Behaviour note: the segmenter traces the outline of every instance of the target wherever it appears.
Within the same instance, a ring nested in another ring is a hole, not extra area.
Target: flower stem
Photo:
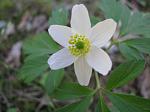
[[[108,46],[107,51],[115,44],[112,43]]]
[[[118,40],[112,39],[111,43],[106,50],[108,51],[113,45],[116,45],[120,42]]]
[[[96,89],[100,89],[100,85],[101,87],[100,83],[98,75],[98,74],[95,70],[95,74],[96,84]]]

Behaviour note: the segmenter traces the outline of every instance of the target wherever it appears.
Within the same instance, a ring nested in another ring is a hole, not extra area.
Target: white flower
[[[71,28],[66,26],[56,25],[51,25],[49,29],[48,28],[49,33],[55,41],[64,47],[64,48],[54,54],[48,59],[48,63],[51,69],[55,70],[58,69],[66,67],[74,63],[75,74],[76,74],[78,81],[81,85],[88,85],[89,83],[92,72],[92,68],[96,69],[95,70],[103,75],[107,75],[109,71],[110,71],[112,66],[112,62],[110,58],[107,53],[103,50],[100,48],[103,46],[108,43],[108,42],[113,35],[115,31],[117,23],[111,19],[108,19],[98,23],[93,27],[91,29],[91,23],[90,21],[88,12],[86,7],[82,4],[78,5],[75,5],[72,9],[72,13],[71,20],[70,25],[71,23]]]

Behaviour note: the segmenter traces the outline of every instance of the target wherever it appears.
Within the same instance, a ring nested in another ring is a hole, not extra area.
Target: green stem
[[[96,84],[96,89],[100,89],[101,86],[100,83],[98,75],[98,74],[95,70],[95,74]]]
[[[107,51],[115,44],[112,43],[108,46]]]
[[[112,39],[111,43],[106,50],[108,51],[113,45],[116,45],[120,42],[118,40]]]

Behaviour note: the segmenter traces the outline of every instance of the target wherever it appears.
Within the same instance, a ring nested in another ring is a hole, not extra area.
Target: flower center
[[[80,41],[75,44],[75,45],[77,49],[83,49],[84,47],[84,43],[81,41]]]
[[[77,56],[85,55],[85,54],[89,52],[90,48],[91,44],[90,46],[90,41],[88,40],[89,39],[84,36],[85,35],[80,35],[76,34],[72,36],[71,36],[68,42],[69,42],[69,51],[70,51],[72,55]]]

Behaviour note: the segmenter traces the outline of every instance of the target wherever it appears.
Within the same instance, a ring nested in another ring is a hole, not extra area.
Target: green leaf
[[[97,17],[93,16],[90,17],[92,18],[90,18],[92,26],[96,25],[97,23],[101,21],[101,19]]]
[[[128,34],[133,34],[145,36],[149,36],[150,34],[150,30],[149,32],[150,26],[150,20],[149,22],[150,18],[150,13],[146,14],[144,14],[141,12],[134,12],[132,11],[126,6],[119,1],[115,0],[101,0],[100,5],[100,7],[104,14],[106,18],[112,18],[117,22],[119,23],[119,21],[121,22],[120,35],[122,36]]]
[[[17,109],[15,108],[10,108],[6,111],[9,112],[17,112]]]
[[[144,59],[144,56],[136,49],[129,46],[125,43],[121,43],[119,44],[119,48],[120,52],[124,55],[123,56],[129,60],[139,60]]]
[[[149,28],[150,30],[150,20],[149,22],[150,18],[150,15],[141,13],[142,12],[134,12],[133,15],[130,11],[130,15],[127,14],[126,24],[123,20],[122,23],[123,24],[125,25],[123,26],[127,26],[122,28],[121,29],[122,34],[129,34],[144,35],[149,35],[150,33]]]
[[[19,78],[23,80],[27,83],[29,83],[31,82],[38,77],[44,73],[48,67],[47,61],[49,56],[49,54],[51,54],[59,50],[59,47],[46,32],[42,32],[44,33],[40,33],[25,41],[24,46],[23,44],[23,49],[24,53],[28,55],[29,56],[25,59],[24,64],[19,71],[19,75],[18,73]]]
[[[54,93],[54,97],[57,99],[61,100],[76,99],[80,97],[82,97],[90,95],[93,91],[94,90],[92,90],[87,87],[82,86],[76,83],[66,83],[62,84],[59,88],[58,87]]]
[[[126,63],[121,64],[114,70],[113,71],[109,76],[109,77],[106,87],[108,88],[106,89],[111,89],[116,88],[122,86],[130,81],[134,79],[144,70],[145,62],[146,61],[140,60],[135,61],[137,60],[131,60],[133,61],[124,62]]]
[[[116,21],[118,22],[120,20],[122,9],[121,5],[118,1],[117,3],[116,0],[101,0],[100,4],[100,8],[103,12],[106,18],[112,18]]]
[[[44,32],[43,32],[41,33],[40,33],[36,35],[35,35],[31,38],[25,41],[24,45],[23,46],[23,50],[25,54],[29,54],[37,56],[39,56],[51,54],[59,50],[59,46],[55,43],[57,42],[54,42],[52,38],[50,37],[48,33]]]
[[[102,112],[101,109],[101,102],[99,98],[98,101],[98,102],[95,109],[95,112]]]
[[[86,111],[89,106],[90,105],[92,96],[89,96],[79,102],[74,103],[63,107],[55,111],[56,112],[86,112]]]
[[[60,25],[67,25],[68,21],[68,11],[62,8],[58,8],[60,9],[57,9],[53,11],[52,10],[52,15],[49,19],[49,21],[48,21],[50,25],[54,25],[52,24],[57,25],[55,24]]]
[[[47,78],[46,76],[44,83],[45,82],[44,86],[49,94],[52,94],[55,89],[59,86],[61,82],[64,77],[64,70],[62,69],[59,70],[51,71],[47,74]]]
[[[18,76],[19,78],[23,80],[27,83],[29,83],[35,79],[39,76],[42,75],[42,74],[48,67],[47,61],[48,57],[46,56],[34,56],[36,57],[32,56],[30,56],[26,58],[25,61],[24,65],[23,65],[19,71]]]
[[[129,46],[135,48],[141,52],[150,54],[150,38],[135,38],[137,39],[132,39],[124,41],[124,43],[125,43]]]
[[[141,108],[127,101],[121,97],[116,94],[112,93],[109,93],[108,96],[111,101],[116,108],[121,112],[150,112],[148,110],[144,110],[144,108]]]
[[[110,108],[111,112],[120,112],[116,107],[112,105]]]
[[[128,33],[126,32],[128,31],[126,31],[128,27],[129,18],[130,18],[132,12],[130,10],[127,6],[123,5],[122,6],[122,13],[120,19],[121,23],[120,32],[121,37],[122,36]],[[127,16],[124,16],[125,15]]]
[[[150,112],[150,99],[145,99],[141,97],[137,96],[130,95],[124,94],[115,93],[113,94],[121,98],[125,101],[131,104],[131,105],[135,105],[133,106],[141,108],[144,110],[147,111],[149,110]]]
[[[101,96],[99,99],[95,112],[110,112],[110,111],[104,101],[103,97]]]

